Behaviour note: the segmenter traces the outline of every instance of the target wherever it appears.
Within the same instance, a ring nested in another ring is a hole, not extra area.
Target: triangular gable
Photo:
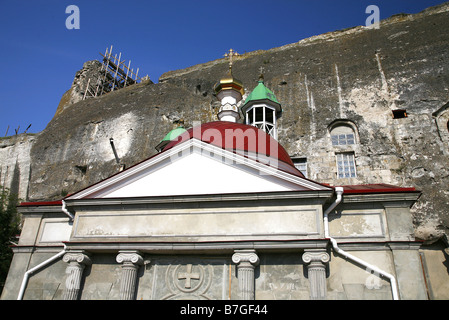
[[[120,173],[70,196],[66,199],[99,198],[116,198],[166,196],[201,194],[245,193],[260,192],[322,190],[331,190],[329,188],[314,182],[282,171],[270,166],[203,142],[196,139],[192,139],[174,147]]]

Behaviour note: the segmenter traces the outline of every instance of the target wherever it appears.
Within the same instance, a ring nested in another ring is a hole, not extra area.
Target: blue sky
[[[240,53],[263,49],[268,49],[296,42],[311,36],[364,24],[369,14],[365,13],[366,7],[372,4],[379,6],[381,20],[399,13],[417,13],[428,7],[445,2],[441,0],[385,0],[381,1],[349,0],[279,0],[275,1],[231,0],[227,1],[203,0],[178,1],[172,0],[130,0],[126,1],[110,0],[0,0],[0,75],[0,137],[4,136],[9,125],[8,135],[12,135],[18,127],[20,134],[31,124],[28,132],[36,133],[42,131],[53,117],[62,95],[69,89],[76,73],[85,61],[100,59],[100,53],[112,45],[114,53],[122,52],[122,59],[131,60],[132,67],[140,69],[139,74],[143,76],[148,74],[155,83],[164,72],[183,68],[221,58],[231,47]],[[70,5],[77,5],[80,12],[80,29],[66,29],[66,8]]]

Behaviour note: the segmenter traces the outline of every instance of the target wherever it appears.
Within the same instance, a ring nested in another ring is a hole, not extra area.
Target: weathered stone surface
[[[34,143],[36,136],[32,134],[28,134],[22,133],[22,134],[0,139],[0,186],[8,187],[12,193],[18,195],[20,199],[26,199],[28,186],[29,183],[31,158],[30,156],[31,148]]]
[[[417,237],[428,240],[439,238],[449,225],[448,206],[449,167],[448,163],[449,141],[447,122],[449,111],[447,107],[449,78],[448,63],[449,4],[444,4],[415,15],[398,15],[382,22],[378,30],[359,27],[324,34],[278,48],[244,54],[234,61],[233,70],[234,76],[243,82],[247,94],[256,86],[260,67],[264,68],[265,83],[275,94],[284,107],[278,130],[280,142],[291,155],[307,158],[308,177],[317,181],[337,185],[379,183],[388,183],[400,186],[413,186],[424,193],[413,209]],[[196,121],[207,122],[216,119],[219,103],[213,95],[213,84],[227,73],[228,64],[224,58],[162,75],[158,84],[145,82],[98,97],[70,104],[64,102],[45,130],[35,136],[30,155],[28,201],[55,199],[88,186],[117,172],[118,168],[108,139],[113,138],[121,162],[130,166],[156,153],[154,148],[171,128],[183,120],[188,128]],[[351,149],[333,147],[330,140],[329,126],[338,119],[350,120],[357,129],[358,144]],[[337,179],[335,152],[354,151],[357,167],[357,178]],[[391,112],[397,109],[406,109],[407,118],[394,119]]]
[[[55,115],[59,115],[63,110],[72,104],[83,100],[88,84],[91,86],[97,83],[98,80],[101,80],[102,72],[102,64],[96,60],[91,61],[84,62],[82,69],[78,71],[75,75],[71,88],[63,95],[61,99],[57,109]]]

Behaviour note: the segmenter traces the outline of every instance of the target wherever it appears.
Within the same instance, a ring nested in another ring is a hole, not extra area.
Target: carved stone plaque
[[[212,281],[213,273],[213,268],[211,265],[191,264],[182,265],[171,265],[167,268],[165,280],[170,293],[161,299],[176,299],[180,298],[183,299],[187,298],[192,299],[213,299],[208,294]]]
[[[165,257],[163,258],[153,258],[150,265],[145,272],[145,276],[140,281],[138,300],[140,295],[142,299],[171,300],[215,300],[213,299],[225,300],[229,299],[231,282],[229,281],[230,277],[232,262],[228,259],[215,258],[187,257],[184,259],[177,258],[171,259]]]

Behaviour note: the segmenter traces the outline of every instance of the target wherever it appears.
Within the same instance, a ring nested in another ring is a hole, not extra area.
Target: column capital
[[[66,274],[67,274],[63,296],[63,300],[78,300],[81,284],[83,271],[86,265],[91,265],[92,263],[90,257],[83,251],[70,251],[64,255],[62,260],[69,264],[66,268]]]
[[[258,256],[255,250],[235,250],[235,252],[232,257],[232,259],[233,263],[237,264],[244,263],[248,263],[255,267],[256,266],[258,265],[260,261]]]
[[[311,263],[320,263],[324,264],[329,262],[330,261],[330,257],[328,253],[326,252],[320,251],[314,252],[316,251],[312,251],[308,252],[305,252],[302,256],[303,261],[308,264]]]
[[[119,253],[116,258],[117,263],[131,263],[135,265],[143,265],[144,261],[142,256],[141,256],[139,251],[119,251]]]
[[[135,299],[136,284],[137,278],[137,274],[139,267],[144,264],[144,260],[138,251],[128,250],[123,250],[125,251],[120,251],[116,258],[117,262],[122,264],[121,268],[122,270],[121,278],[120,283],[120,300],[131,300]]]
[[[90,258],[86,253],[85,251],[71,251],[67,253],[66,253],[63,258],[62,260],[67,263],[75,262],[80,264],[87,265],[91,265],[92,263]]]
[[[259,263],[259,258],[255,250],[235,250],[235,251],[232,257],[232,262],[236,264],[236,268],[238,273],[239,291],[239,295],[240,299],[245,300],[254,300],[255,294],[255,285],[254,272],[256,267]]]
[[[307,277],[309,278],[310,288],[310,298],[313,300],[321,300],[326,299],[327,292],[326,273],[326,264],[330,261],[330,257],[328,253],[324,251],[320,251],[310,250],[312,251],[307,251],[302,255],[302,259],[305,264],[307,264]]]

